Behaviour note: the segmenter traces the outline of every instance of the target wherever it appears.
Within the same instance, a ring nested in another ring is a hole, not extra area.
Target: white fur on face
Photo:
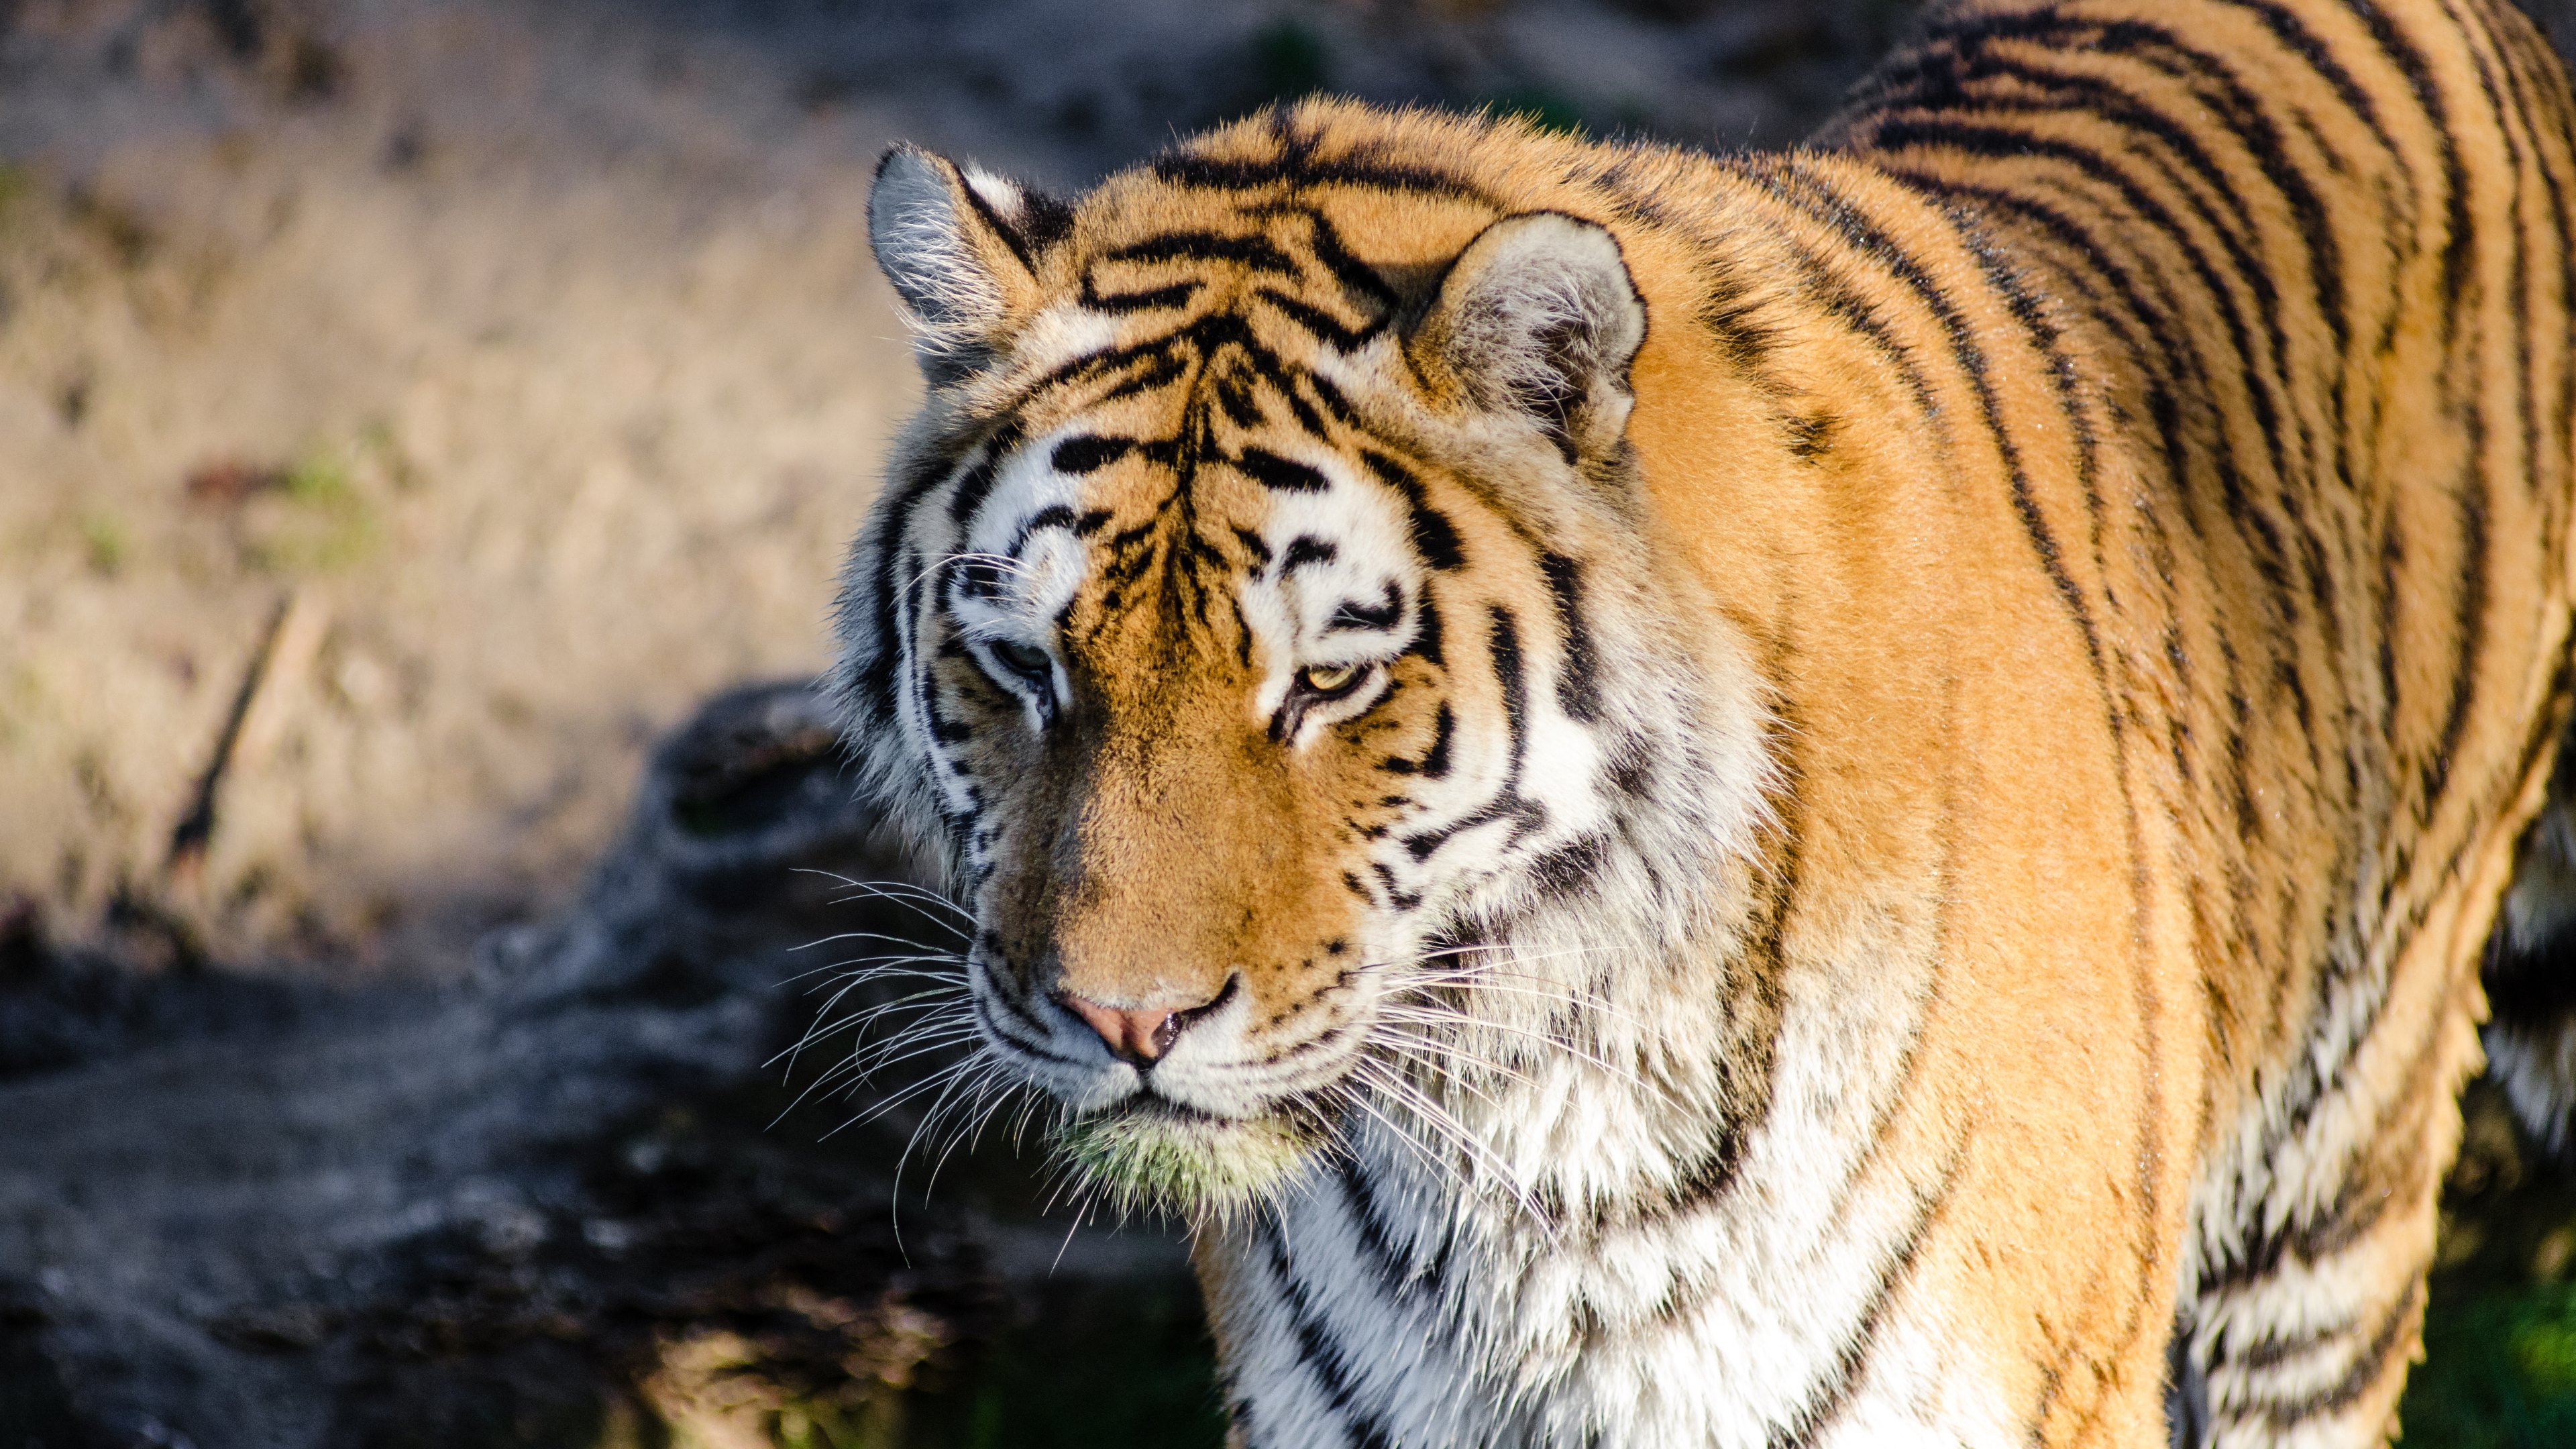
[[[1386,665],[1402,652],[1417,628],[1423,588],[1419,565],[1404,542],[1405,519],[1388,491],[1353,477],[1339,457],[1319,451],[1312,457],[1291,456],[1333,480],[1328,491],[1275,496],[1258,532],[1270,558],[1239,583],[1238,599],[1255,639],[1252,654],[1263,675],[1247,706],[1252,718],[1266,720],[1279,710],[1303,668]],[[1330,709],[1309,713],[1290,745],[1305,748],[1324,723],[1362,713],[1384,695],[1382,679]],[[1344,610],[1355,607],[1370,618],[1348,618]]]

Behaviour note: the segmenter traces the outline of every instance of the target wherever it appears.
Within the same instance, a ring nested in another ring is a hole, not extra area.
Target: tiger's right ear
[[[896,290],[913,330],[917,360],[932,384],[957,380],[989,365],[1000,349],[1015,315],[1023,315],[1036,286],[1035,259],[1071,230],[1072,210],[1059,201],[992,173],[960,167],[943,157],[907,144],[891,148],[880,161],[868,205],[870,242],[878,263]]]
[[[1619,444],[1633,400],[1628,370],[1647,333],[1647,312],[1615,237],[1601,225],[1561,213],[1541,210],[1501,218],[1476,237],[1453,262],[1436,297],[1412,329],[1405,346],[1426,375],[1443,376],[1478,407],[1530,418],[1557,442],[1568,463],[1605,454]]]

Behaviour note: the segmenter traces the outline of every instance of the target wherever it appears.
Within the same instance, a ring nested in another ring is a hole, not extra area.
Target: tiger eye
[[[1329,697],[1345,693],[1355,686],[1366,672],[1364,667],[1359,665],[1342,665],[1338,666],[1309,666],[1300,672],[1300,681],[1305,688],[1316,694]]]
[[[1018,641],[996,641],[991,646],[993,652],[1007,668],[1031,680],[1047,680],[1052,676],[1052,658],[1044,648]]]

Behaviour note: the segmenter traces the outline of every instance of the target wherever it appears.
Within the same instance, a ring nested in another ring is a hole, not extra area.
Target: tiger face
[[[1391,1025],[1389,1002],[1425,986],[1488,924],[1636,871],[1622,804],[1653,792],[1646,760],[1688,756],[1649,737],[1694,712],[1692,669],[1592,622],[1646,586],[1644,567],[1574,561],[1634,556],[1636,502],[1622,436],[1646,313],[1609,232],[1563,214],[1459,215],[1426,251],[1366,259],[1329,202],[1260,188],[1207,196],[1168,174],[1122,177],[1075,211],[919,151],[892,152],[870,203],[873,245],[912,318],[931,395],[855,548],[842,599],[839,686],[865,767],[946,860],[976,923],[966,965],[975,1021],[989,1049],[1068,1107],[1068,1154],[1112,1193],[1189,1212],[1239,1206],[1291,1174],[1415,1038]]]

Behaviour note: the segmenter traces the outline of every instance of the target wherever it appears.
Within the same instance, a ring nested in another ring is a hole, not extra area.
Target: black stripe
[[[1024,268],[1033,272],[1035,267],[1028,240],[999,214],[970,180],[960,172],[958,189],[963,192],[970,206],[990,230],[1000,238]]]
[[[1032,536],[1041,531],[1058,529],[1079,534],[1079,518],[1068,505],[1054,504],[1041,509],[1022,524],[1009,550],[1012,555],[1017,556]]]
[[[1057,444],[1050,454],[1050,465],[1055,471],[1076,475],[1087,475],[1120,460],[1137,448],[1136,439],[1093,435],[1082,435],[1065,439]]]
[[[1582,609],[1582,580],[1579,566],[1572,559],[1552,551],[1543,554],[1540,561],[1565,640],[1556,690],[1561,707],[1571,719],[1588,723],[1598,720],[1602,712],[1597,677],[1597,661],[1589,628]]]
[[[1517,625],[1514,615],[1503,605],[1489,606],[1489,654],[1501,695],[1501,702],[1508,733],[1510,753],[1504,793],[1516,790],[1527,752],[1526,688]]]
[[[1361,1164],[1346,1156],[1336,1164],[1335,1175],[1364,1253],[1375,1267],[1374,1278],[1393,1288],[1400,1300],[1416,1295],[1419,1280],[1410,1257],[1396,1248],[1393,1235],[1379,1208],[1372,1187],[1361,1176]]]
[[[1508,609],[1497,604],[1488,610],[1491,629],[1489,651],[1498,685],[1509,739],[1509,760],[1503,780],[1487,803],[1448,823],[1403,837],[1400,841],[1416,861],[1423,860],[1455,836],[1499,820],[1510,820],[1512,827],[1507,846],[1546,826],[1550,814],[1542,803],[1521,796],[1518,786],[1524,777],[1528,746],[1526,677],[1516,621]],[[1433,751],[1446,769],[1447,728],[1451,718],[1444,702],[1439,721],[1444,727]],[[1380,766],[1398,773],[1411,773],[1391,759]]]
[[[1331,563],[1337,558],[1337,550],[1331,542],[1308,535],[1300,535],[1288,545],[1280,571],[1283,577],[1306,565]]]
[[[1602,842],[1594,838],[1582,838],[1543,854],[1528,867],[1531,875],[1544,897],[1561,902],[1588,891],[1607,863]]]
[[[1409,515],[1408,532],[1416,553],[1434,570],[1451,571],[1464,567],[1465,559],[1460,537],[1448,517],[1428,503],[1423,485],[1413,472],[1384,453],[1365,448],[1360,455],[1364,467],[1375,477],[1400,494],[1406,502]]]
[[[1393,1442],[1381,1425],[1355,1405],[1350,1369],[1341,1347],[1321,1318],[1301,1281],[1292,1272],[1282,1226],[1265,1217],[1259,1230],[1266,1241],[1271,1270],[1280,1285],[1299,1361],[1312,1375],[1331,1410],[1342,1421],[1353,1449],[1393,1449]]]
[[[2426,1284],[2420,1273],[2409,1280],[2403,1293],[2390,1305],[2368,1340],[2359,1346],[2342,1378],[2295,1398],[2260,1401],[2262,1415],[2273,1424],[2284,1426],[2315,1418],[2335,1415],[2349,1408],[2381,1382],[2392,1369],[2391,1359],[2399,1359],[2394,1371],[2403,1372],[2403,1352],[2411,1347]]]
[[[2385,57],[2402,73],[2413,91],[2441,156],[2446,190],[2446,243],[2443,255],[2444,301],[2440,315],[2445,322],[2455,316],[2469,276],[2471,231],[2465,169],[2438,84],[2425,57],[2399,34],[2390,19],[2372,0],[2347,0],[2347,7],[2361,19]]]
[[[980,508],[998,481],[998,472],[1003,446],[998,438],[960,477],[948,505],[948,514],[952,522],[962,526],[968,523]]]
[[[1345,289],[1372,304],[1381,314],[1392,313],[1400,306],[1400,297],[1383,276],[1349,251],[1330,219],[1320,211],[1309,208],[1305,214],[1311,225],[1310,246],[1316,259]]]
[[[1907,1281],[1934,1224],[1953,1190],[1965,1153],[1964,1142],[1954,1147],[1939,1182],[1928,1191],[1918,1191],[1905,1235],[1881,1266],[1860,1313],[1838,1347],[1832,1368],[1809,1388],[1803,1403],[1789,1422],[1775,1426],[1766,1437],[1766,1449],[1807,1449],[1830,1427],[1857,1392],[1872,1349],[1899,1288]]]
[[[1253,558],[1256,573],[1267,567],[1273,556],[1265,540],[1257,533],[1236,525],[1232,530],[1237,540]]]
[[[857,697],[881,722],[894,715],[894,689],[903,634],[899,610],[903,591],[896,577],[898,560],[902,557],[912,514],[925,497],[947,480],[958,461],[952,454],[935,450],[917,460],[899,487],[881,501],[877,514],[874,553],[868,567],[868,593],[872,625],[869,655],[857,672],[855,683]]]
[[[1071,234],[1075,219],[1073,207],[1055,197],[1024,185],[1019,188],[1022,200],[1022,213],[1018,229],[1032,251],[1041,252],[1048,250]]]
[[[1416,633],[1404,652],[1418,657],[1435,666],[1446,667],[1443,652],[1443,625],[1435,601],[1426,594],[1418,605]]]
[[[2484,415],[2474,387],[2463,397],[2469,452],[2457,499],[2460,559],[2454,586],[2454,643],[2451,686],[2437,745],[2424,762],[2422,776],[2427,814],[2444,793],[2480,680],[2489,599],[2487,507],[2481,463],[2486,444]]]
[[[1402,620],[1404,600],[1400,587],[1394,581],[1388,581],[1379,600],[1371,605],[1347,599],[1341,602],[1325,626],[1325,632],[1390,630]]]
[[[1324,310],[1272,288],[1257,289],[1255,296],[1270,304],[1318,339],[1344,352],[1354,351],[1384,329],[1384,318],[1374,319],[1355,325],[1343,323]]]
[[[1381,147],[1361,146],[1334,157],[1318,157],[1316,136],[1296,132],[1283,111],[1271,120],[1273,139],[1282,148],[1276,156],[1251,159],[1226,159],[1178,151],[1159,156],[1151,163],[1156,178],[1170,185],[1213,190],[1261,190],[1284,185],[1294,187],[1339,186],[1482,200],[1482,193],[1462,176],[1387,158]]]
[[[1149,264],[1173,261],[1234,263],[1255,271],[1294,277],[1299,273],[1295,263],[1265,237],[1257,234],[1229,235],[1205,230],[1168,233],[1102,253],[1099,261]]]
[[[1444,778],[1450,768],[1450,749],[1454,736],[1455,720],[1450,705],[1445,701],[1437,708],[1433,742],[1418,767],[1418,773],[1425,778]]]
[[[1235,467],[1265,487],[1282,492],[1320,492],[1329,490],[1331,480],[1315,467],[1283,458],[1258,447],[1246,447],[1238,458],[1230,460]]]
[[[1448,703],[1444,701],[1439,705],[1435,715],[1433,740],[1424,757],[1418,761],[1398,756],[1391,756],[1382,761],[1379,767],[1382,771],[1398,774],[1419,774],[1424,777],[1436,779],[1445,777],[1450,767],[1450,752],[1455,726],[1455,717]]]
[[[1195,279],[1179,281],[1159,287],[1129,292],[1103,293],[1098,288],[1095,279],[1086,267],[1078,295],[1081,304],[1091,310],[1114,315],[1153,310],[1167,310],[1184,306],[1202,289],[1203,283]]]
[[[1335,385],[1319,373],[1308,371],[1298,375],[1304,390],[1312,395],[1323,410],[1332,413],[1336,421],[1346,428],[1358,429],[1359,425],[1358,415],[1346,398]],[[1320,429],[1315,429],[1316,435],[1330,442],[1330,437]]]

